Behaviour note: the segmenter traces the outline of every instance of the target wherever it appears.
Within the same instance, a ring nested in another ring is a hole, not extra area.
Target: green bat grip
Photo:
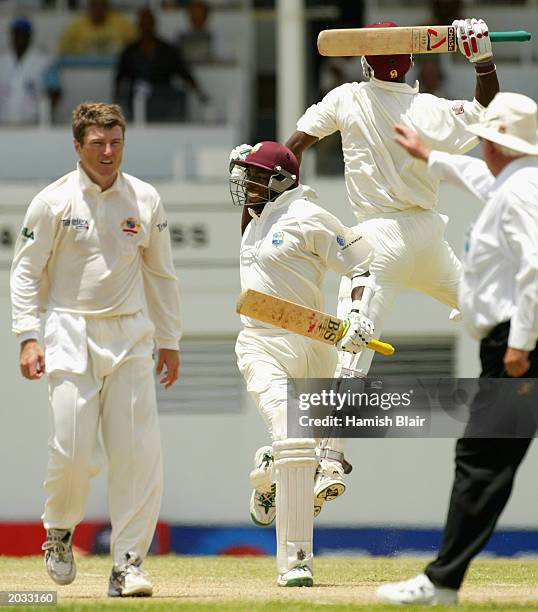
[[[492,42],[509,42],[513,41],[518,42],[529,41],[531,38],[531,33],[527,31],[522,30],[518,31],[496,32],[490,32],[489,35]]]

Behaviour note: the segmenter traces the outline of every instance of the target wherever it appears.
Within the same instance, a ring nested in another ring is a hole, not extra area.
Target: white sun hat
[[[482,138],[496,143],[522,153],[530,155],[538,155],[538,107],[534,100],[522,94],[505,92],[499,92],[483,112],[478,123],[467,126],[468,131]]]

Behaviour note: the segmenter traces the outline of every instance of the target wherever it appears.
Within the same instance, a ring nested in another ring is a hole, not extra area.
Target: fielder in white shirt
[[[57,103],[61,93],[61,87],[58,72],[51,57],[47,54],[31,45],[32,35],[32,26],[30,21],[24,18],[18,18],[13,21],[10,27],[10,36],[11,48],[0,55],[0,123],[4,124],[21,125],[36,124],[42,116],[48,115],[47,105],[50,104],[52,109]]]
[[[20,366],[23,377],[36,381],[47,374],[51,407],[51,434],[45,487],[48,495],[42,519],[48,535],[44,545],[46,569],[54,582],[64,585],[72,582],[77,574],[72,552],[73,531],[84,515],[91,477],[95,474],[92,458],[100,427],[109,464],[108,497],[112,528],[111,548],[114,564],[109,583],[109,596],[152,595],[152,586],[139,569],[152,541],[160,509],[162,486],[161,444],[156,403],[152,353],[155,341],[158,352],[157,373],[165,372],[160,382],[167,388],[178,379],[180,334],[179,287],[173,264],[168,225],[160,198],[153,186],[120,171],[124,145],[125,120],[118,105],[99,103],[82,103],[73,112],[74,145],[81,161],[76,169],[45,188],[30,203],[15,249],[11,275],[13,330],[21,342]],[[40,339],[40,312],[44,311],[44,351]]]
[[[231,192],[234,203],[243,206],[243,232],[240,257],[241,286],[243,290],[251,288],[318,309],[323,309],[321,286],[327,269],[349,277],[355,300],[362,295],[361,277],[367,273],[372,251],[362,236],[343,226],[337,218],[313,202],[316,196],[312,189],[299,183],[299,164],[292,152],[280,143],[265,140],[251,148],[247,156],[232,157]],[[244,328],[239,334],[236,346],[238,366],[246,381],[247,387],[268,427],[273,444],[257,450],[251,480],[254,489],[251,500],[251,517],[257,525],[270,525],[276,519],[278,585],[283,586],[312,586],[312,538],[315,497],[314,482],[318,461],[315,439],[287,438],[287,378],[332,378],[337,359],[336,348],[242,316]],[[350,327],[340,342],[340,350],[356,352],[362,349],[373,336],[372,322],[358,312],[358,301],[354,301],[348,316]]]
[[[393,303],[402,290],[411,288],[429,295],[454,309],[458,306],[457,289],[462,267],[444,236],[448,218],[436,211],[439,181],[427,175],[424,165],[411,158],[393,141],[394,123],[402,123],[413,128],[432,146],[451,153],[465,152],[477,144],[476,138],[465,130],[467,124],[476,122],[481,111],[491,100],[499,88],[486,24],[482,20],[455,21],[459,49],[476,68],[476,88],[474,101],[449,100],[419,93],[419,83],[409,86],[404,80],[412,64],[411,55],[367,56],[362,59],[365,82],[344,84],[331,91],[318,103],[311,106],[297,122],[297,129],[286,143],[300,160],[303,151],[324,137],[339,131],[342,141],[347,195],[360,229],[376,251],[376,260],[370,269],[376,280],[375,295],[364,314],[373,320],[379,338]],[[372,350],[366,349],[356,356],[340,353],[336,376],[364,377],[368,374],[374,354]],[[325,455],[335,461],[343,461],[343,439],[325,441]],[[338,312],[339,317],[350,308],[349,281],[343,277],[340,289]],[[380,22],[367,27],[394,27],[394,22]]]
[[[471,192],[485,204],[471,231],[463,262],[463,273],[459,293],[462,318],[470,334],[480,341],[481,377],[494,378],[519,377],[538,378],[538,171],[538,106],[529,97],[513,93],[498,93],[476,124],[467,128],[482,139],[485,163],[477,159],[434,151],[405,125],[397,126],[397,142],[421,163],[427,162],[428,175],[435,179],[447,180]],[[396,604],[454,604],[469,564],[486,544],[510,496],[517,470],[528,449],[537,426],[535,396],[529,396],[531,411],[527,410],[525,394],[520,391],[513,399],[504,397],[501,405],[494,404],[490,395],[478,393],[473,402],[465,436],[456,442],[456,471],[442,544],[437,558],[426,567],[424,573],[403,582],[383,585],[377,590],[381,599]],[[530,427],[516,437],[472,437],[483,427],[481,407],[487,411],[488,420],[495,423],[505,409],[510,427],[530,413]]]

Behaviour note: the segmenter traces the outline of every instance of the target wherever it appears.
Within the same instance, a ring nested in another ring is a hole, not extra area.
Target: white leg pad
[[[293,438],[273,442],[274,462],[276,474],[276,524],[277,546],[277,566],[280,575],[299,565],[307,565],[312,572],[313,544],[313,525],[314,479],[318,461],[316,453],[316,439],[294,439]]]

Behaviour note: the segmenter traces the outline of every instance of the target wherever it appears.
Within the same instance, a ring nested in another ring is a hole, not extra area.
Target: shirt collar
[[[79,182],[80,187],[82,191],[96,191],[100,193],[105,193],[107,194],[115,192],[120,191],[124,180],[121,171],[118,171],[118,174],[113,184],[104,192],[101,190],[100,186],[95,183],[91,179],[81,166],[80,162],[77,162],[77,166]]]
[[[510,176],[512,176],[515,172],[521,168],[531,165],[538,166],[538,156],[526,156],[515,159],[505,166],[501,172],[499,173],[493,186],[493,190],[498,190]]]
[[[311,193],[315,195],[315,192],[307,186],[300,185],[295,188],[284,192],[274,200],[266,203],[262,211],[259,216],[252,208],[248,209],[251,217],[258,220],[262,215],[266,215],[271,210],[278,208],[302,197],[306,193]]]
[[[415,81],[413,87],[406,83],[402,83],[389,81],[385,81],[378,79],[372,76],[369,81],[372,86],[376,87],[397,93],[402,93],[412,95],[419,93],[419,82]]]

